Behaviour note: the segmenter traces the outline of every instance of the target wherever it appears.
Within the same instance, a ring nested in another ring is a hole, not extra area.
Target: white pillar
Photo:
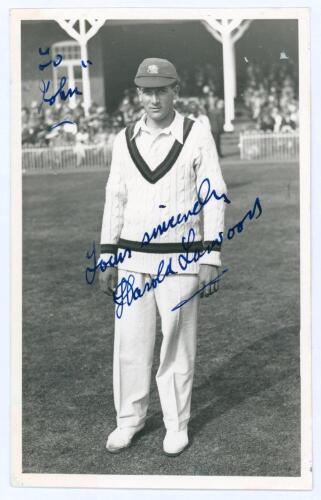
[[[81,18],[57,19],[58,24],[65,30],[68,35],[79,43],[81,50],[81,59],[86,63],[88,59],[87,44],[89,39],[93,37],[104,23],[106,19],[100,19],[90,18],[86,16]],[[83,99],[84,108],[86,116],[88,116],[88,111],[91,104],[90,79],[89,76],[89,67],[86,68],[82,67]],[[78,19],[79,23],[79,33],[74,27]],[[86,20],[90,27],[86,32]]]
[[[72,88],[73,89],[75,88],[74,71],[73,66],[72,64],[68,64],[67,68],[68,72],[68,87]],[[74,98],[70,99],[69,97],[69,105],[71,109],[74,109],[76,106],[77,102]]]
[[[216,40],[222,43],[223,47],[224,89],[225,113],[225,118],[224,131],[233,131],[234,127],[232,122],[235,117],[234,100],[237,94],[236,68],[235,53],[235,43],[244,33],[251,23],[251,20],[231,19],[230,20],[223,18],[220,23],[217,19],[212,18],[208,18],[202,22],[206,28]]]
[[[83,102],[84,106],[85,116],[88,116],[91,103],[90,79],[89,70],[89,64],[86,68],[81,65],[82,72],[83,96]],[[84,34],[81,38],[80,44],[81,52],[81,57],[82,61],[86,64],[88,59],[87,42],[85,38],[85,19],[80,19],[79,22],[80,34]]]
[[[233,80],[233,95],[235,99],[237,95],[237,88],[236,69],[236,65],[235,48],[235,44],[232,40],[232,62]]]
[[[235,72],[233,72],[233,43],[229,32],[222,32],[223,56],[224,85],[225,120],[224,131],[229,132],[233,131],[234,127],[232,121],[234,118],[234,96],[235,88],[234,84]]]

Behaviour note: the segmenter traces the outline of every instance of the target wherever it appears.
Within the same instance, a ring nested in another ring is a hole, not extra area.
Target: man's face
[[[178,90],[177,86],[174,87],[170,86],[164,86],[166,87],[148,88],[138,88],[138,95],[148,117],[152,120],[156,122],[164,120],[168,115],[172,114],[174,107],[174,100],[177,96]]]

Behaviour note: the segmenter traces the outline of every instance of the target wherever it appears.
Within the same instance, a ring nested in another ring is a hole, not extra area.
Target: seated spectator
[[[296,129],[296,125],[295,121],[293,121],[291,114],[291,112],[286,112],[283,117],[282,120],[280,130],[282,132],[291,132]]]
[[[258,125],[260,130],[267,132],[267,131],[272,132],[274,131],[275,125],[275,121],[272,115],[270,107],[266,105],[262,109],[259,116],[258,121]]]
[[[211,130],[211,125],[209,119],[207,115],[200,112],[200,108],[199,104],[195,101],[190,101],[190,102],[187,109],[188,109],[188,117],[203,124],[204,126],[210,130]]]
[[[206,111],[209,119],[211,131],[216,145],[218,155],[221,159],[223,157],[221,149],[221,134],[223,133],[224,119],[224,101],[215,96],[213,92],[209,92],[209,93],[205,100]]]
[[[76,134],[76,145],[75,143],[74,151],[76,155],[76,161],[77,167],[81,166],[85,159],[86,155],[85,149],[85,145],[88,144],[89,136],[88,129],[86,124],[83,120],[79,122],[78,130]]]
[[[247,82],[243,94],[245,106],[250,110],[251,116],[257,123],[257,128],[267,131],[293,130],[298,127],[299,123],[298,114],[298,101],[296,97],[297,78],[295,78],[294,65],[290,62],[280,62],[267,66],[262,62],[258,64],[252,61],[247,67]]]
[[[273,131],[276,133],[280,132],[282,120],[282,116],[277,106],[275,106],[277,105],[273,106],[271,111],[271,115],[274,121],[274,127]]]
[[[85,114],[83,104],[75,95],[76,99],[76,107],[73,109],[73,113],[74,119],[76,123],[79,123],[79,120],[85,116]]]

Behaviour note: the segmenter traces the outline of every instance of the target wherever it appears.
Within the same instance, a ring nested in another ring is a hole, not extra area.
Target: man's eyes
[[[167,92],[167,90],[165,89],[160,89],[156,91],[150,90],[144,90],[143,92],[144,94],[149,96],[154,94],[154,92],[157,94],[166,94]]]

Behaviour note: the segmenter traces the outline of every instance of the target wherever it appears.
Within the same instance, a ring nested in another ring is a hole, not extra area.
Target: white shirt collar
[[[172,134],[179,143],[183,144],[183,130],[184,118],[179,112],[175,110],[175,115],[173,120],[171,124],[165,128],[160,130],[159,134]],[[142,130],[151,134],[151,130],[147,127],[146,122],[146,113],[145,113],[135,125],[133,133],[131,140],[133,140]]]

